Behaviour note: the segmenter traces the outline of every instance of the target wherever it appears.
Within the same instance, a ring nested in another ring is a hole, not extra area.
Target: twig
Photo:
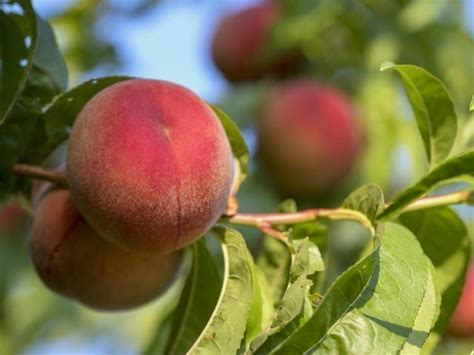
[[[226,215],[222,216],[221,221],[230,224],[254,226],[266,234],[285,242],[287,241],[285,235],[272,227],[276,225],[295,224],[311,221],[320,218],[325,218],[331,220],[352,220],[359,223],[368,229],[373,234],[375,233],[373,225],[366,215],[357,211],[343,208],[331,209],[311,209],[288,213],[270,213],[266,214],[252,213],[234,213],[238,205],[236,200],[232,200],[228,207],[230,207],[227,212],[234,215]],[[406,207],[403,211],[414,211],[422,209],[459,204],[474,203],[474,189],[469,189],[460,191],[436,196],[428,197],[418,200]],[[26,176],[37,179],[42,179],[67,187],[68,183],[66,175],[60,172],[46,169],[41,167],[22,164],[15,164],[12,170],[16,174]]]
[[[465,190],[436,196],[428,197],[418,200],[411,204],[407,206],[404,210],[404,212],[413,211],[435,207],[445,206],[459,204],[474,203],[474,190],[472,189],[470,190]]]
[[[265,234],[281,241],[286,244],[288,244],[288,238],[281,232],[273,228],[272,227],[269,223],[264,222],[262,223],[261,223],[256,226],[259,230]]]
[[[365,227],[374,235],[374,228],[370,220],[363,213],[348,209],[339,208],[337,209],[311,209],[290,213],[272,213],[266,214],[238,213],[233,216],[221,218],[223,222],[240,225],[252,225],[262,230],[261,225],[267,229],[275,225],[296,224],[315,220],[319,218],[324,218],[332,220],[352,220],[358,222]],[[406,212],[435,207],[446,206],[457,204],[473,203],[474,197],[474,190],[470,189],[452,193],[421,199],[407,206],[404,210]]]
[[[12,170],[15,174],[30,177],[36,179],[46,180],[65,187],[68,187],[68,183],[66,175],[60,172],[53,170],[46,169],[41,167],[23,164],[17,164],[13,166]]]
[[[288,213],[275,213],[263,214],[239,213],[231,217],[223,218],[223,222],[241,225],[251,225],[261,229],[261,225],[267,228],[276,225],[295,224],[302,223],[314,220],[318,218],[326,218],[332,220],[353,220],[358,222],[370,230],[373,235],[374,229],[369,219],[362,213],[352,210],[340,208],[338,209],[311,209]]]

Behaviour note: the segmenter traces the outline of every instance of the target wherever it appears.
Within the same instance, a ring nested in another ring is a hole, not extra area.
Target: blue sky
[[[117,16],[111,16],[101,19],[97,29],[99,34],[116,45],[119,54],[125,64],[116,72],[110,72],[100,69],[86,75],[83,79],[106,75],[117,74],[168,80],[184,85],[208,100],[216,99],[227,86],[226,82],[211,62],[209,45],[214,27],[218,19],[227,12],[256,2],[256,0],[223,0],[177,1],[166,1],[145,15],[132,19],[127,19]],[[66,7],[75,1],[71,0],[34,0],[33,2],[37,11],[46,18]],[[112,0],[126,7],[126,0]]]

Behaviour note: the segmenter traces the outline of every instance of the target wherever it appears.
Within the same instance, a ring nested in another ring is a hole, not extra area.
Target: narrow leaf
[[[267,330],[251,344],[251,352],[255,352],[258,348],[257,354],[266,354],[268,353],[279,344],[278,338],[274,338],[269,341],[267,339],[281,330],[301,313],[304,312],[304,306],[308,290],[311,283],[307,278],[306,275],[300,275],[296,281],[290,284],[283,297],[280,305],[268,330]]]
[[[1,64],[0,87],[0,125],[4,122],[6,117],[13,106],[18,96],[25,86],[29,71],[32,65],[34,52],[36,47],[37,37],[37,29],[36,16],[32,7],[30,0],[16,0],[7,2],[0,2],[0,41],[2,57]]]
[[[249,312],[245,337],[245,351],[249,348],[251,342],[268,327],[272,319],[274,311],[273,301],[269,286],[264,274],[257,265],[254,265],[253,276],[254,274],[253,283],[253,290],[252,301]]]
[[[216,306],[207,324],[197,340],[187,354],[235,354],[245,333],[247,316],[252,299],[252,286],[253,282],[252,269],[252,258],[249,252],[244,239],[236,230],[224,227],[217,227],[213,230],[218,234],[221,241],[223,250],[225,267],[224,272],[224,283]]]
[[[34,66],[39,68],[51,78],[58,91],[66,91],[68,84],[68,74],[66,64],[62,55],[59,50],[53,30],[48,22],[37,16],[38,34],[38,42],[33,61]]]
[[[212,256],[208,250],[204,238],[193,245],[193,263],[192,268],[188,276],[175,314],[173,320],[173,325],[166,349],[166,354],[182,354],[189,350],[199,336],[206,325],[212,313],[217,302],[222,285],[222,280],[217,266]]]
[[[378,220],[383,220],[392,219],[398,216],[406,206],[443,184],[456,180],[462,180],[470,182],[474,181],[474,150],[470,150],[446,161],[437,167],[426,176],[410,187],[402,191],[384,211],[378,215]]]
[[[457,132],[457,119],[453,102],[448,91],[443,83],[437,78],[422,68],[412,65],[396,65],[392,63],[383,63],[381,70],[391,69],[397,71],[400,75],[413,110],[429,161],[432,166],[436,165],[444,161],[448,156],[453,146]]]
[[[275,307],[277,307],[288,285],[289,279],[289,273],[291,262],[291,254],[287,246],[283,243],[273,238],[265,237],[263,241],[261,251],[257,260],[257,264],[264,274],[269,285],[269,289],[272,295]]]
[[[214,112],[218,117],[226,133],[230,143],[234,156],[238,163],[239,173],[237,177],[234,182],[232,192],[235,196],[241,184],[245,179],[247,175],[248,171],[249,152],[247,146],[243,137],[238,127],[237,126],[228,115],[215,105],[210,104],[210,106]]]
[[[170,339],[173,325],[174,317],[175,314],[172,311],[163,321],[160,325],[158,329],[156,330],[156,334],[146,348],[142,351],[142,355],[166,355],[166,348],[167,340]]]

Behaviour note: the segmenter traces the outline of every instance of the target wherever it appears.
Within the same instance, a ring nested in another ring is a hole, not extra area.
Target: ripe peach
[[[104,238],[126,249],[141,252],[168,252],[180,249],[202,236],[218,219],[224,211],[233,180],[233,158],[231,148],[223,127],[209,105],[184,87],[164,81],[136,79],[115,84],[100,92],[87,103],[77,118],[70,137],[68,155],[68,176],[73,200],[78,209],[92,227]]]
[[[104,240],[91,228],[74,207],[68,190],[56,187],[49,183],[41,185],[34,200],[34,213],[31,237],[29,241],[30,251],[34,265],[40,277],[49,288],[65,296],[73,298],[90,307],[103,310],[121,310],[135,307],[152,300],[165,290],[172,281],[180,266],[181,252],[176,252],[169,254],[151,254],[147,255],[135,254],[123,250]]]
[[[279,14],[278,4],[268,1],[231,14],[223,19],[217,26],[212,43],[212,57],[215,64],[227,79],[234,82],[238,81],[258,79],[268,74],[282,74],[289,71],[296,58],[294,53],[276,53],[271,56],[264,57],[262,51],[270,33],[271,28],[276,24]]]
[[[26,219],[26,214],[17,200],[8,203],[0,207],[0,234],[5,233],[10,233],[18,228]]]
[[[451,319],[449,331],[453,336],[461,338],[466,337],[474,337],[474,264],[471,264],[468,270],[465,283],[462,294],[456,309]]]
[[[281,84],[272,91],[265,102],[259,129],[259,152],[262,162],[279,188],[284,192],[294,196],[306,196],[318,194],[324,194],[327,190],[336,186],[349,174],[360,149],[361,132],[356,119],[354,109],[346,97],[336,89],[326,85],[322,85],[305,79],[298,79]]]

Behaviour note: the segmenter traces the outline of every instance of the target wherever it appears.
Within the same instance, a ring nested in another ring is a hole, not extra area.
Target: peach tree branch
[[[294,224],[302,223],[311,221],[321,218],[332,220],[352,220],[357,222],[364,226],[373,234],[374,228],[370,220],[364,214],[354,210],[339,208],[334,209],[310,209],[288,213],[236,213],[230,216],[226,215],[220,219],[221,222],[238,225],[244,225],[253,226],[265,233],[275,238],[286,241],[285,235],[273,227],[277,225]],[[436,196],[423,198],[412,203],[405,208],[403,212],[413,211],[430,208],[458,204],[470,204],[474,203],[474,189],[470,189]],[[48,181],[67,187],[68,183],[66,175],[60,172],[26,164],[15,164],[12,170],[15,174]]]

